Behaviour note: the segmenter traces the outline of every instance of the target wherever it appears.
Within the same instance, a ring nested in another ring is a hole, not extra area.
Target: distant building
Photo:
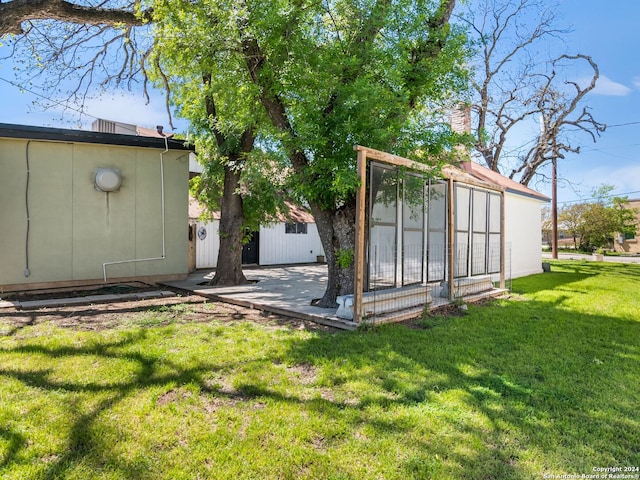
[[[628,234],[616,233],[614,241],[614,251],[624,253],[631,253],[640,254],[640,243],[639,238],[640,234],[638,229],[635,234]],[[640,224],[640,199],[631,199],[625,206],[626,208],[635,209],[636,211],[637,229]]]

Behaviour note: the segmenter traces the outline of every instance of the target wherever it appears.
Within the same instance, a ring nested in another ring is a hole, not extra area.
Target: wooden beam
[[[455,273],[455,210],[454,187],[454,183],[453,179],[448,179],[447,182],[448,187],[447,202],[447,221],[448,227],[447,232],[448,242],[448,275],[449,291],[448,300],[454,301]]]
[[[402,157],[366,147],[357,145],[353,148],[359,153],[362,152],[366,158],[380,161],[391,164],[396,166],[400,166],[415,170],[432,173],[436,173],[436,168]]]
[[[356,213],[355,226],[356,232],[354,256],[354,291],[353,320],[359,323],[362,319],[362,297],[364,286],[365,239],[365,230],[366,188],[367,184],[366,177],[367,153],[366,149],[357,149],[357,171],[360,184],[356,196]]]

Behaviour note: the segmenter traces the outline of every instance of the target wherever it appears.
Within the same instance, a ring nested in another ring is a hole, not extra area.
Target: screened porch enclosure
[[[366,286],[367,290],[390,288],[443,281],[446,277],[447,186],[445,181],[428,179],[419,173],[399,172],[396,167],[371,162],[369,172],[368,213],[369,223],[369,231],[367,245],[367,273]]]
[[[338,317],[359,322],[369,319],[376,321],[392,321],[419,316],[427,305],[444,302],[485,292],[496,293],[494,282],[499,281],[500,289],[505,288],[504,193],[501,187],[474,177],[458,167],[447,165],[437,172],[434,168],[398,156],[357,145],[357,169],[360,182],[356,198],[356,229],[354,294],[338,297]]]
[[[367,228],[364,252],[364,292],[417,285],[437,284],[451,280],[486,276],[498,278],[503,264],[502,221],[502,193],[486,187],[466,183],[458,179],[432,179],[423,174],[390,164],[371,161],[367,173]],[[449,270],[449,265],[453,265],[453,276]]]

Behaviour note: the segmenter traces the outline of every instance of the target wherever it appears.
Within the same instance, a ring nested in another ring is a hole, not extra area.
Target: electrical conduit
[[[107,266],[121,264],[165,260],[166,256],[165,225],[165,193],[164,170],[164,154],[169,151],[167,137],[164,137],[165,145],[165,150],[160,153],[160,169],[161,191],[161,219],[162,241],[162,255],[159,257],[141,258],[103,263],[103,277],[105,284],[107,281]]]

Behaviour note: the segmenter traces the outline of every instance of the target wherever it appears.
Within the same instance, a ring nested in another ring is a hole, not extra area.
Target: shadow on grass
[[[68,412],[86,411],[76,415],[65,440],[66,446],[63,454],[52,456],[45,468],[32,478],[62,478],[77,465],[92,465],[95,471],[102,471],[106,466],[117,471],[120,478],[137,479],[150,478],[147,464],[132,462],[125,462],[117,456],[103,438],[93,432],[94,423],[101,416],[109,413],[122,401],[148,388],[190,384],[198,385],[202,391],[221,397],[227,396],[235,399],[238,395],[233,392],[227,393],[212,389],[202,376],[223,368],[229,368],[228,364],[217,365],[204,361],[192,368],[185,368],[164,357],[132,351],[121,351],[129,347],[135,347],[147,338],[146,329],[139,329],[133,333],[127,333],[122,339],[91,345],[49,347],[33,343],[7,348],[0,348],[0,354],[9,354],[42,356],[48,359],[82,359],[98,357],[102,360],[124,361],[135,366],[136,375],[127,381],[99,382],[91,380],[91,372],[87,372],[87,376],[78,381],[62,381],[54,379],[53,370],[44,368],[36,370],[0,369],[0,377],[16,380],[36,391],[57,395],[83,393],[98,394],[99,401],[93,403],[90,408],[78,405],[73,399],[69,400]],[[0,437],[7,445],[0,459],[0,468],[10,468],[12,464],[19,463],[20,450],[29,446],[24,436],[7,429],[0,428]]]
[[[361,399],[356,408],[365,409],[373,404],[388,409],[404,406],[419,412],[425,410],[434,412],[423,417],[413,415],[404,429],[424,430],[423,422],[444,423],[441,428],[427,429],[434,438],[425,438],[421,447],[425,453],[425,461],[436,457],[448,459],[455,467],[447,473],[454,478],[518,478],[541,477],[545,472],[590,473],[595,464],[636,465],[640,459],[640,422],[634,405],[640,405],[640,395],[636,375],[640,368],[640,323],[621,319],[562,311],[553,302],[509,302],[501,307],[476,308],[468,317],[454,318],[430,330],[416,331],[398,325],[383,327],[368,335],[318,337],[295,345],[291,353],[296,362],[314,362],[331,370],[326,381],[337,378],[341,386],[373,382],[372,389],[378,393]],[[458,448],[464,442],[472,448]],[[380,432],[393,427],[384,425]]]
[[[86,377],[60,379],[49,369],[0,368],[0,376],[51,396],[68,395],[66,409],[76,413],[66,434],[64,451],[43,466],[35,478],[65,478],[79,465],[99,472],[107,466],[120,478],[137,479],[152,478],[154,473],[145,460],[125,459],[109,441],[98,434],[97,421],[111,415],[122,402],[149,388],[166,389],[193,384],[206,396],[225,399],[243,415],[251,415],[243,403],[259,399],[275,403],[274,415],[282,414],[281,404],[299,406],[301,411],[325,425],[338,420],[348,426],[347,436],[365,429],[374,445],[392,445],[403,453],[395,461],[394,478],[424,478],[515,479],[541,476],[547,471],[588,474],[595,465],[636,465],[640,457],[640,423],[636,414],[640,398],[636,375],[640,368],[640,322],[563,310],[563,297],[555,301],[502,302],[480,308],[472,308],[470,315],[439,322],[429,330],[412,330],[401,325],[387,326],[366,333],[316,334],[304,337],[284,336],[285,352],[260,347],[249,360],[215,356],[196,359],[189,368],[169,355],[148,350],[148,329],[120,332],[116,339],[58,345],[27,339],[11,347],[1,348],[0,353],[59,361],[96,358],[130,365],[131,375],[104,379],[88,370]],[[16,428],[0,427],[1,453],[0,468],[9,468],[24,461],[19,454],[28,447],[28,441]],[[282,361],[314,373],[301,390],[287,389],[291,378],[282,376],[279,381],[261,380],[262,367],[286,369]],[[229,380],[235,375],[235,388],[210,385],[212,372]],[[79,405],[73,394],[97,394],[93,401]],[[567,273],[574,282],[589,275],[583,270]],[[366,438],[354,444],[365,452],[369,444]],[[336,468],[334,477],[353,478]],[[253,376],[242,377],[254,362]],[[334,440],[325,440],[324,449],[332,449]],[[368,460],[389,452],[369,453]]]

